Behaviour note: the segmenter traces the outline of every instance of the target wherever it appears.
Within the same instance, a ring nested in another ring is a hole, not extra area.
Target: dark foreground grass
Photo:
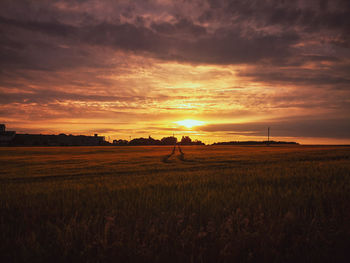
[[[350,147],[248,147],[221,146],[215,147],[182,147],[184,155],[176,158],[177,153],[165,163],[161,161],[173,149],[161,147],[50,148],[0,148],[0,262],[7,262],[326,262],[350,262]]]

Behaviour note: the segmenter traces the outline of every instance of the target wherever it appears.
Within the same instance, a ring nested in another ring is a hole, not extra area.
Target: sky
[[[113,0],[0,0],[0,123],[5,123],[8,130],[14,130],[18,133],[67,134],[102,134],[109,140],[152,136],[157,139],[174,134],[179,138],[184,135],[210,143],[220,141],[266,140],[267,127],[271,127],[271,139],[293,141],[308,144],[350,144],[350,1],[346,0],[284,0],[137,0],[133,1]],[[193,127],[185,126],[183,120],[195,120]]]

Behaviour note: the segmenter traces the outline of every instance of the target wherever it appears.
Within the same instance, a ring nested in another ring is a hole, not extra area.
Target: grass
[[[350,255],[348,248],[350,241],[350,147],[316,146],[241,147],[237,146],[182,146],[183,156],[177,149],[175,154],[165,159],[172,151],[172,147],[74,147],[0,148],[0,262],[234,262],[348,262]]]

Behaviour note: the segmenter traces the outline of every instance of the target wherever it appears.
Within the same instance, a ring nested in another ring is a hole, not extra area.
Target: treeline
[[[278,145],[282,144],[295,145],[299,145],[299,143],[295,142],[276,141],[231,141],[229,142],[219,142],[212,144],[215,145]]]
[[[147,145],[173,145],[177,144],[184,145],[204,145],[204,143],[199,140],[193,140],[188,136],[182,136],[182,140],[178,142],[176,137],[171,136],[169,137],[163,137],[161,140],[155,139],[150,136],[147,138],[136,138],[129,141],[127,140],[115,140],[113,141],[113,145],[122,146],[126,146]]]

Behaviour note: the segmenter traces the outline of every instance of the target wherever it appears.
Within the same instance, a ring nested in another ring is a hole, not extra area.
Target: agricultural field
[[[350,262],[350,146],[182,146],[181,151],[168,146],[127,146],[123,147],[36,147],[0,148],[0,262]]]

